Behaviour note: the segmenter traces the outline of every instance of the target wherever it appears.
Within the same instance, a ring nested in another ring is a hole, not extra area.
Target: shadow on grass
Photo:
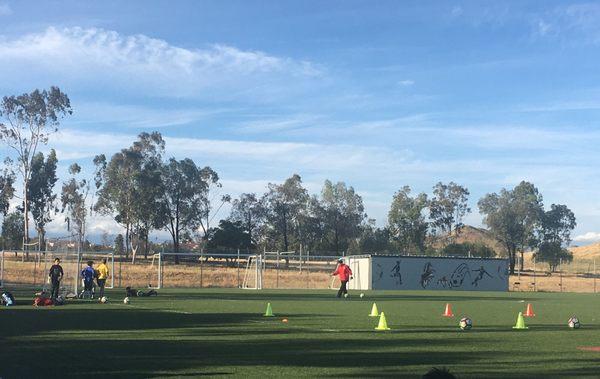
[[[321,369],[358,368],[401,367],[407,365],[449,365],[463,360],[463,352],[411,352],[377,351],[385,348],[418,346],[423,340],[398,341],[394,340],[365,340],[351,339],[329,340],[324,339],[296,340],[292,343],[286,339],[268,339],[248,341],[191,340],[146,340],[142,341],[122,340],[96,340],[92,345],[68,339],[60,341],[60,349],[55,341],[42,340],[30,345],[26,343],[11,349],[11,362],[4,362],[0,370],[4,377],[30,377],[43,372],[45,376],[79,377],[84,376],[112,376],[143,377],[162,376],[166,373],[195,375],[244,374],[246,370],[238,370],[240,367],[269,366],[308,367]],[[104,363],[102,373],[89,365],[89,360],[80,357],[92,357]],[[473,353],[472,358],[483,359],[487,353]],[[30,359],[30,357],[44,357],[43,361]],[[444,344],[449,341],[439,340],[435,344]]]

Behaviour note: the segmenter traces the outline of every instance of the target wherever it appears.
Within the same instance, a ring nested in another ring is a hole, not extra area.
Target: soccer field
[[[129,305],[122,304],[123,290],[108,291],[109,304],[101,304],[78,300],[61,307],[36,308],[26,305],[0,309],[0,378],[52,376],[70,377],[97,376],[147,377],[231,375],[252,377],[345,376],[361,377],[372,376],[418,377],[434,366],[447,367],[460,378],[477,377],[596,377],[600,374],[600,351],[581,351],[578,347],[600,346],[599,303],[597,296],[589,294],[532,293],[414,292],[366,292],[362,300],[355,292],[346,300],[336,300],[334,291],[253,291],[215,289],[193,290],[159,290],[159,297],[133,298]],[[368,317],[373,301],[385,312],[391,331],[376,332],[377,318]],[[518,311],[524,311],[528,302],[532,303],[536,317],[526,319],[528,330],[512,330]],[[473,319],[473,330],[461,331],[456,325],[463,314]],[[567,319],[576,314],[583,325],[578,331],[567,328]],[[441,315],[447,302],[452,303],[455,318],[445,318]],[[267,302],[271,302],[275,317],[263,317]],[[22,305],[32,294],[28,292],[15,292]]]

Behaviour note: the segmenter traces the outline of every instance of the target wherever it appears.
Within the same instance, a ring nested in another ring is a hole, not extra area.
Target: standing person
[[[98,266],[96,270],[97,272],[97,283],[100,289],[98,298],[101,299],[104,295],[104,290],[106,281],[109,275],[109,270],[107,265],[106,264],[106,258],[102,258],[102,263]]]
[[[49,275],[48,276],[51,282],[52,287],[51,288],[51,299],[54,300],[58,297],[59,293],[60,283],[64,275],[63,269],[60,265],[60,259],[55,257],[54,263],[51,267],[49,271]]]
[[[341,282],[340,288],[337,294],[337,296],[339,299],[342,295],[347,296],[348,291],[347,290],[347,284],[350,279],[352,279],[352,272],[349,266],[344,264],[344,261],[341,257],[338,261],[338,265],[336,269],[332,274],[332,276],[338,275]]]
[[[96,276],[96,272],[93,268],[93,261],[87,261],[87,266],[81,271],[81,275],[83,279],[84,288],[78,297],[83,298],[87,295],[92,299],[94,298],[94,279]]]

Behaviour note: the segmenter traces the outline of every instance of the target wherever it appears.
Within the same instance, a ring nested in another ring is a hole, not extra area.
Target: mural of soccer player
[[[396,286],[398,286],[402,285],[401,266],[400,263],[402,263],[398,260],[397,262],[396,260],[396,265],[392,268],[390,277],[395,278],[396,284]]]
[[[473,272],[477,272],[478,273],[474,280],[472,281],[472,285],[476,286],[477,287],[478,286],[478,282],[484,278],[484,275],[486,275],[491,278],[493,278],[484,268],[483,266],[480,266],[480,268],[476,270],[472,270]]]
[[[426,288],[434,277],[435,270],[430,262],[427,262],[424,267],[423,271],[421,275],[420,284],[421,284],[422,288]]]
[[[384,274],[384,271],[382,266],[378,263],[376,263],[375,266],[376,266],[374,272],[373,278],[373,282],[375,283],[379,282],[382,278]]]
[[[449,281],[446,276],[442,276],[441,278],[437,280],[437,284],[440,285],[445,288],[449,287],[451,288],[450,282]]]
[[[452,288],[461,287],[467,275],[468,276],[470,277],[470,273],[468,265],[464,263],[462,263],[455,269],[451,275],[450,280],[450,287]]]

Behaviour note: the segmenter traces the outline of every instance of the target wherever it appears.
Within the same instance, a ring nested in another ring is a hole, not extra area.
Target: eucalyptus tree
[[[55,203],[57,195],[53,190],[58,179],[56,172],[58,160],[54,149],[51,149],[45,160],[42,152],[37,153],[32,160],[31,171],[31,177],[28,189],[28,196],[33,221],[38,235],[39,246],[40,250],[45,250],[45,246],[46,224],[52,221],[53,216],[57,211],[57,206]]]
[[[487,194],[478,201],[479,212],[484,215],[483,222],[489,229],[497,240],[505,247],[509,260],[510,273],[514,274],[517,253],[521,253],[521,262],[523,262],[523,253],[526,249],[535,247],[535,233],[540,224],[543,211],[543,199],[537,188],[531,183],[523,181],[512,190],[503,189],[498,193]]]
[[[47,144],[50,135],[57,131],[61,120],[64,116],[72,114],[72,110],[68,96],[57,87],[53,86],[48,90],[37,90],[17,96],[4,96],[0,105],[0,139],[14,152],[16,159],[16,165],[21,181],[23,214],[24,220],[24,243],[29,243],[29,216],[30,210],[29,189],[32,172],[32,166],[33,160],[41,145]]]
[[[426,237],[429,224],[426,219],[425,212],[428,206],[428,199],[426,193],[421,193],[415,196],[411,196],[411,190],[409,186],[404,186],[394,194],[390,210],[388,214],[388,219],[389,231],[392,239],[403,252],[416,252],[423,253],[425,250]]]

